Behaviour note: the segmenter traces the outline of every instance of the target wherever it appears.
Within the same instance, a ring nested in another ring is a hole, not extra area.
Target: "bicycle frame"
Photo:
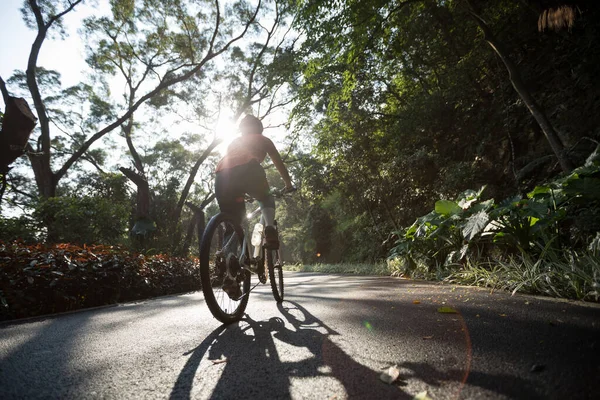
[[[250,237],[249,226],[250,228],[250,220],[262,211],[259,206],[252,212],[247,214],[245,220],[241,224],[243,233],[242,254],[237,255],[243,268],[248,270],[251,272],[258,272],[259,262],[260,260],[263,264],[265,260],[258,257],[254,257],[253,247],[257,247],[259,248],[258,252],[260,257],[261,245],[257,246],[253,246],[248,238]],[[228,241],[222,248],[226,248],[230,246],[236,238],[233,234]],[[262,215],[259,222],[264,223]],[[252,264],[257,267],[252,268]]]

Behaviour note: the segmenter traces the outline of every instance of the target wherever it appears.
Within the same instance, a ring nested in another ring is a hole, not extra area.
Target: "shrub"
[[[198,290],[200,285],[197,261],[160,255],[148,256],[132,253],[120,247],[106,246],[77,246],[68,244],[44,245],[26,245],[22,242],[0,243],[0,301],[1,305],[0,320],[20,318],[134,300],[163,295]]]
[[[96,243],[101,244],[119,244],[124,240],[130,211],[128,204],[116,202],[110,199],[97,196],[84,196],[82,197],[56,197],[47,199],[39,204],[34,214],[34,218],[43,223],[46,228],[47,241],[51,243],[63,243],[86,244]]]

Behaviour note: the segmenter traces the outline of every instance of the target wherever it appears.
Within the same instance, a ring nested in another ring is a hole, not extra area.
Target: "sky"
[[[0,75],[6,81],[15,70],[25,70],[31,48],[36,32],[26,27],[20,11],[24,0],[2,0],[2,11],[0,15]],[[71,85],[77,83],[85,66],[83,55],[84,47],[82,42],[77,39],[77,21],[93,12],[90,7],[84,6],[77,12],[65,17],[64,24],[69,36],[66,40],[58,40],[46,39],[42,47],[38,61],[38,65],[42,65],[48,69],[55,69],[62,74],[63,85]]]

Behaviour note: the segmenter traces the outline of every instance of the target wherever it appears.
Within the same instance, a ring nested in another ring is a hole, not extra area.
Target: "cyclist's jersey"
[[[216,168],[216,172],[246,164],[255,159],[258,163],[262,163],[268,154],[272,155],[274,150],[276,152],[275,147],[271,140],[261,134],[247,134],[235,139],[228,147],[226,155],[221,159]]]

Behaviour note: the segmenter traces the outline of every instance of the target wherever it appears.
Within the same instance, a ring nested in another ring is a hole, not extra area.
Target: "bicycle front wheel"
[[[282,265],[281,254],[279,250],[273,250],[265,249],[266,259],[268,269],[269,273],[269,278],[274,298],[279,303],[283,302],[284,296],[284,286]]]
[[[250,273],[240,266],[240,258],[243,253],[243,230],[227,213],[220,213],[211,219],[206,228],[202,239],[200,257],[200,269],[202,290],[208,307],[214,317],[221,322],[227,324],[237,321],[241,319],[248,303],[250,288]]]

